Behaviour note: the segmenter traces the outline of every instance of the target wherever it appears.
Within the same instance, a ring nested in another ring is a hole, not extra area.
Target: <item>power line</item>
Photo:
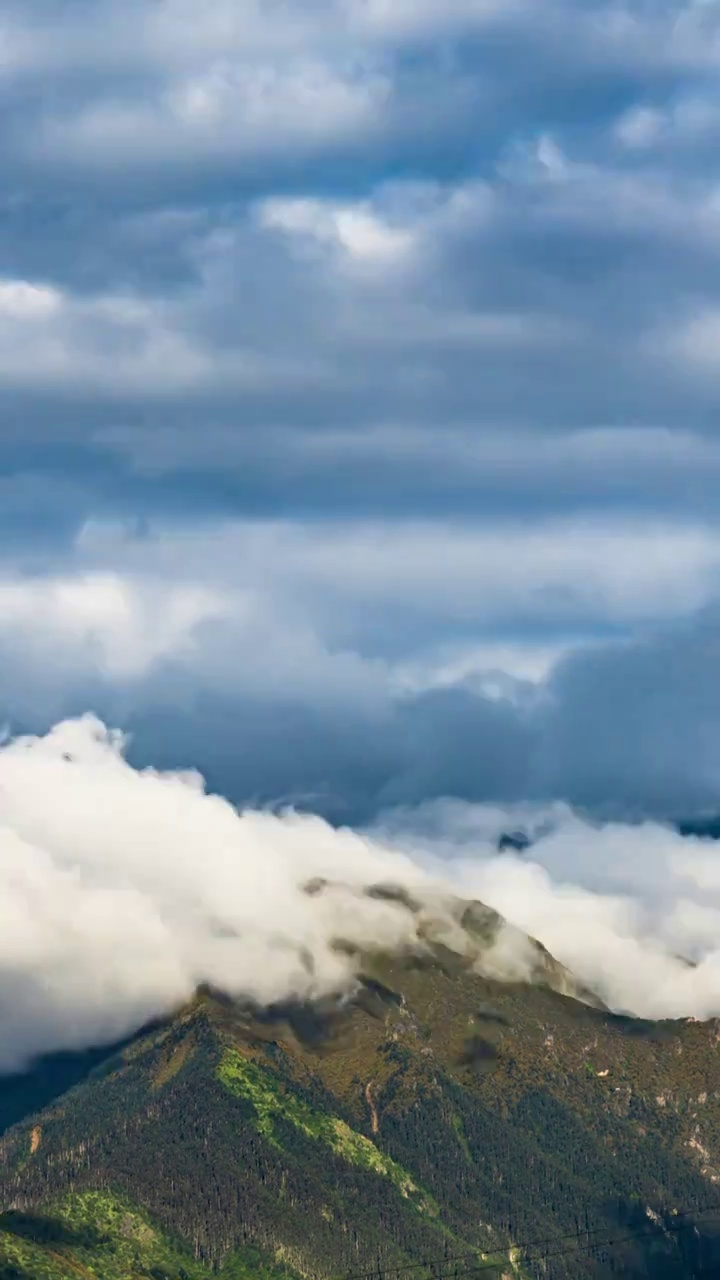
[[[538,1258],[547,1258],[577,1251],[603,1247],[624,1242],[644,1236],[649,1239],[652,1235],[652,1224],[644,1223],[641,1227],[618,1237],[607,1236],[596,1241],[590,1236],[601,1236],[608,1229],[604,1227],[586,1230],[578,1230],[501,1247],[496,1250],[496,1254],[525,1254],[532,1249],[542,1250]],[[456,1255],[442,1255],[433,1260],[386,1267],[379,1267],[361,1272],[346,1273],[344,1280],[376,1280],[380,1277],[395,1276],[422,1269],[431,1271],[435,1280],[440,1280],[452,1273],[453,1264],[473,1262],[473,1266],[463,1268],[463,1276],[471,1276],[477,1273],[497,1268],[501,1262],[478,1263],[478,1253],[491,1251],[479,1248]],[[662,1227],[665,1232],[675,1232],[691,1227],[693,1223],[680,1223],[680,1218],[702,1218],[714,1215],[720,1218],[720,1204],[693,1209],[672,1211],[672,1221]],[[575,1242],[564,1249],[552,1249],[543,1247],[556,1245],[564,1241]]]
[[[544,1250],[528,1257],[528,1251],[521,1246],[514,1246],[510,1249],[501,1251],[508,1254],[517,1252],[519,1261],[527,1263],[537,1262],[568,1255],[587,1252],[591,1250],[605,1248],[643,1238],[653,1238],[646,1225],[625,1234],[594,1241],[578,1242],[573,1245],[566,1245],[562,1248]],[[463,1274],[470,1276],[496,1269],[505,1264],[501,1261],[481,1263]],[[670,1233],[690,1228],[692,1223],[681,1225],[671,1225],[666,1228]]]
[[[384,1268],[376,1268],[360,1272],[346,1273],[344,1280],[374,1280],[380,1274],[384,1276],[402,1274],[415,1270],[428,1269],[441,1273],[451,1264],[468,1261],[476,1264],[478,1253],[490,1251],[478,1248],[454,1255],[437,1255],[435,1259]],[[531,1248],[538,1248],[544,1245],[552,1245],[564,1240],[578,1240],[582,1237],[603,1234],[608,1228],[601,1227],[588,1230],[578,1230],[540,1238],[509,1246],[505,1251],[517,1249],[521,1251]],[[690,1215],[701,1216],[711,1212],[720,1212],[720,1206],[712,1206],[712,1208],[678,1211],[672,1214],[673,1218],[685,1217]],[[503,1252],[502,1247],[496,1252]]]

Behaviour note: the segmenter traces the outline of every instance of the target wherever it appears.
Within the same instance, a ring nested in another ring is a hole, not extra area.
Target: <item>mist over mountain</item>
[[[525,951],[533,964],[514,982],[502,965],[484,966],[489,951],[507,961],[500,920],[480,904],[464,904],[455,917],[455,946],[444,929],[424,931],[424,947],[401,953],[370,949],[358,957],[353,990],[316,999],[285,999],[265,1007],[206,988],[173,1015],[102,1053],[47,1057],[30,1072],[0,1080],[0,1263],[10,1278],[65,1280],[86,1272],[105,1279],[204,1280],[211,1275],[321,1278],[360,1272],[446,1274],[605,1280],[624,1270],[637,1278],[679,1280],[704,1274],[718,1263],[716,1180],[719,1166],[717,1076],[718,1021],[649,1022],[605,1011],[537,944]],[[387,886],[373,895],[418,918],[418,904]],[[332,894],[332,887],[313,883],[311,898]],[[464,956],[455,947],[460,933],[473,945]]]
[[[90,717],[58,724],[47,736],[11,739],[0,748],[0,879],[3,925],[0,947],[2,1068],[11,1070],[40,1052],[97,1045],[136,1030],[150,1018],[170,1014],[203,983],[260,1004],[352,991],[358,954],[370,950],[410,952],[431,938],[464,956],[469,942],[457,922],[458,901],[478,900],[506,920],[478,962],[480,972],[510,982],[534,980],[527,935],[545,945],[579,985],[619,1012],[652,1017],[720,1017],[720,883],[716,845],[653,823],[593,825],[565,806],[501,808],[448,801],[389,811],[366,830],[336,829],[317,816],[236,808],[205,789],[201,775],[138,770],[125,760],[123,736]],[[537,834],[529,850],[498,850],[501,833],[520,824]]]

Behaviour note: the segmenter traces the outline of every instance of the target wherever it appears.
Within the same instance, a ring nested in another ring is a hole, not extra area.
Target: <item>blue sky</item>
[[[5,0],[0,17],[2,196],[0,200],[0,531],[0,710],[13,727],[37,728],[88,709],[133,730],[136,759],[198,767],[237,799],[295,799],[342,820],[444,794],[474,799],[561,798],[607,811],[668,813],[716,807],[720,789],[718,410],[720,406],[720,5],[713,0],[502,0],[137,0]]]

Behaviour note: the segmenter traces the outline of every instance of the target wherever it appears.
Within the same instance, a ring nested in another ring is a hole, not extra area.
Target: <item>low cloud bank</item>
[[[379,882],[398,883],[436,903],[447,893],[479,898],[540,940],[615,1008],[649,1016],[720,1016],[720,856],[715,845],[681,837],[657,824],[590,826],[565,806],[505,808],[444,802],[390,812],[369,831],[337,830],[317,816],[236,810],[226,799],[207,793],[199,775],[133,769],[124,756],[125,739],[89,716],[61,723],[45,736],[11,739],[0,748],[0,1069],[12,1069],[40,1051],[107,1041],[182,1003],[202,981],[263,1001],[336,989],[352,979],[352,959],[333,944],[400,946],[415,939],[415,922],[399,903],[368,897],[362,890]],[[515,826],[531,831],[537,841],[522,855],[496,852],[499,833]],[[328,892],[307,894],[306,885],[318,877],[335,885]]]
[[[90,716],[60,723],[47,736],[13,739],[0,748],[0,1068],[11,1068],[39,1051],[113,1039],[187,999],[202,981],[260,1001],[313,994],[342,986],[351,976],[351,960],[332,946],[337,937],[361,946],[372,940],[394,946],[411,938],[410,916],[398,903],[371,900],[358,891],[381,879],[421,884],[427,877],[404,855],[377,847],[357,833],[335,831],[319,817],[236,811],[225,799],[205,793],[200,775],[135,770],[123,758],[124,739]],[[309,894],[302,889],[311,878],[340,876],[343,884],[331,893]]]
[[[713,1017],[720,1015],[720,846],[714,840],[682,837],[674,830],[654,822],[593,824],[564,805],[496,807],[445,801],[386,815],[373,831],[380,840],[408,853],[431,873],[444,873],[458,894],[481,899],[540,941],[614,1010],[651,1018]],[[532,841],[525,850],[497,849],[503,833],[525,833]]]

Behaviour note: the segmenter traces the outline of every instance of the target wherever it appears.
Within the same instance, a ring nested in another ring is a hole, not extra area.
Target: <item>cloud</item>
[[[337,831],[317,817],[235,810],[224,798],[206,793],[199,774],[137,771],[124,760],[122,736],[89,716],[57,724],[46,736],[9,740],[0,746],[0,1070],[13,1070],[37,1052],[107,1042],[188,1001],[202,982],[261,1003],[343,993],[352,987],[359,951],[421,946],[423,924],[432,921],[449,945],[474,959],[453,915],[452,886],[427,874],[413,859],[351,830]],[[518,977],[528,963],[522,941],[502,932],[485,960],[495,973]],[[400,902],[365,893],[376,884],[402,884],[424,907],[419,916]]]
[[[88,524],[79,536],[75,558],[86,566],[216,583],[218,590],[261,586],[278,600],[294,601],[326,636],[353,639],[353,628],[383,612],[413,618],[427,614],[427,629],[470,623],[481,629],[496,624],[517,629],[525,623],[542,620],[556,628],[597,620],[634,625],[693,612],[717,595],[720,544],[713,528],[651,521],[540,519],[535,522],[493,519],[437,523],[431,520],[234,520],[191,529],[182,524],[157,528],[138,538],[120,526]]]
[[[0,279],[0,382],[9,392],[42,388],[80,397],[108,396],[137,403],[138,399],[190,394],[214,382],[236,390],[267,387],[273,374],[293,377],[289,360],[284,369],[252,351],[235,348],[229,356],[208,349],[203,340],[183,331],[183,323],[161,301],[130,293],[76,296],[44,282]]]
[[[169,203],[69,231],[54,223],[48,240],[22,237],[12,256],[28,260],[0,280],[0,387],[11,398],[9,476],[71,477],[78,493],[76,524],[112,502],[130,512],[180,507],[326,511],[334,505],[363,514],[428,511],[446,521],[459,507],[540,505],[585,511],[675,507],[694,517],[699,500],[711,509],[714,403],[712,282],[718,269],[717,214],[709,181],[629,174],[619,166],[564,158],[562,173],[547,177],[546,149],[521,149],[487,180],[380,182],[361,194],[273,193],[217,208]],[[26,208],[7,214],[19,231]],[[678,458],[688,487],[677,490]]]
[[[259,211],[261,223],[319,246],[336,246],[352,262],[377,264],[384,268],[400,263],[412,252],[415,243],[412,230],[401,226],[395,227],[384,221],[369,207],[333,205],[328,202],[295,198],[266,201]]]
[[[423,878],[404,858],[375,849],[357,835],[335,833],[319,819],[235,812],[225,800],[204,794],[199,777],[136,772],[121,759],[122,739],[88,717],[59,725],[45,738],[18,740],[0,748],[0,868],[2,928],[0,946],[2,1050],[0,1068],[10,1069],[35,1052],[111,1039],[187,999],[202,980],[263,1001],[345,987],[352,973],[349,959],[332,948],[337,936],[359,945],[374,940],[396,945],[412,936],[407,912],[390,903],[372,902],[352,890],[397,873],[421,883]],[[312,877],[340,874],[347,888],[331,895],[307,896],[301,886]]]
[[[89,104],[64,119],[62,114],[47,120],[37,144],[37,153],[55,161],[63,154],[73,163],[111,169],[117,165],[142,171],[149,167],[186,165],[193,160],[202,165],[268,160],[277,152],[284,156],[295,146],[308,154],[367,135],[380,127],[390,86],[381,69],[337,68],[303,56],[284,65],[275,63],[257,65],[224,57],[158,85],[155,94],[139,102],[136,98]]]
[[[675,355],[684,364],[691,379],[704,378],[716,383],[718,374],[718,355],[720,351],[720,309],[712,307],[697,309],[667,334],[666,347],[671,355]]]
[[[659,634],[570,654],[554,669],[550,679],[551,697],[544,728],[543,761],[544,784],[553,795],[568,794],[580,803],[601,804],[617,812],[632,810],[666,814],[717,809],[720,786],[720,706],[715,694],[720,619],[717,604],[683,625],[678,623]]]
[[[225,799],[206,792],[199,774],[137,770],[125,761],[123,736],[87,716],[58,724],[45,736],[8,740],[0,748],[0,1070],[12,1070],[43,1051],[109,1041],[184,1003],[203,981],[257,1002],[312,997],[352,986],[356,950],[419,946],[419,921],[400,903],[366,895],[373,884],[401,884],[413,894],[448,944],[466,951],[453,916],[454,895],[478,897],[505,914],[510,923],[534,934],[615,1008],[651,1017],[720,1015],[720,955],[717,950],[720,886],[716,846],[684,838],[657,825],[593,827],[565,808],[504,810],[444,803],[387,814],[368,833],[334,829],[316,816],[235,810]],[[499,977],[529,977],[520,938],[506,931],[496,953],[481,963]],[[497,854],[496,835],[519,821],[534,826],[538,839],[525,858]],[[324,892],[306,893],[308,882],[328,881]]]
[[[126,386],[129,378],[146,392],[163,380],[170,362],[178,361],[175,383],[195,381],[203,362],[175,336],[164,330],[158,313],[138,299],[107,296],[93,299],[74,299],[48,283],[7,279],[0,282],[0,378],[6,387],[29,387],[38,381],[60,388],[68,385],[103,390]]]
[[[114,574],[93,573],[78,577],[46,579],[20,578],[0,581],[0,626],[6,643],[25,649],[33,648],[40,662],[47,646],[76,664],[91,663],[104,677],[121,679],[144,673],[162,658],[182,655],[196,628],[207,621],[218,621],[229,614],[228,602],[218,593],[196,586],[176,586],[161,583],[149,584],[127,581]]]
[[[720,104],[715,86],[701,82],[674,92],[664,101],[652,105],[648,103],[636,104],[622,113],[615,124],[615,135],[629,150],[650,155],[671,155],[686,168],[709,147],[713,145],[720,127]]]
[[[622,114],[615,99],[597,118],[591,103],[573,126],[518,99],[508,117],[487,110],[493,136],[477,155],[457,118],[425,157],[417,152],[414,113],[395,152],[305,163],[283,117],[276,128],[295,156],[295,171],[212,177],[192,148],[209,155],[213,146],[188,137],[182,189],[152,161],[152,189],[129,177],[104,131],[98,136],[109,166],[72,187],[65,163],[51,198],[28,173],[26,156],[2,213],[5,246],[0,265],[0,386],[8,400],[9,477],[72,480],[76,502],[63,527],[114,506],[135,514],[169,509],[349,511],[370,516],[425,512],[446,521],[458,510],[518,509],[527,504],[582,512],[681,509],[688,518],[712,506],[717,386],[712,370],[714,308],[719,268],[717,191],[707,166],[688,167],[663,154],[651,162],[622,146],[612,131]],[[453,56],[444,70],[418,56],[433,102],[447,103],[446,82],[460,92],[468,69]],[[132,120],[143,119],[155,89],[135,81],[128,89]],[[199,44],[199,84],[225,76]],[[263,147],[263,127],[248,124],[242,145]],[[287,108],[298,128],[312,128],[312,110]],[[133,147],[154,136],[145,126],[131,130]],[[502,39],[521,40],[517,13]],[[226,136],[218,123],[208,125],[219,148]],[[399,74],[396,55],[377,75]],[[364,63],[347,74],[365,86]],[[322,110],[325,119],[342,121],[343,112]],[[303,35],[299,54],[314,64]]]
[[[410,854],[429,870],[447,875],[459,893],[480,898],[540,941],[615,1010],[647,1018],[717,1017],[720,1009],[720,953],[717,942],[720,919],[720,860],[715,842],[686,838],[660,825],[591,824],[563,806],[546,809],[526,806],[504,809],[440,802],[386,816],[372,829],[375,836]],[[526,854],[497,853],[497,838],[504,832],[521,830],[533,832],[536,840]]]
[[[0,716],[15,728],[44,731],[54,720],[92,710],[132,733],[131,760],[164,768],[199,766],[213,787],[241,802],[291,801],[342,821],[362,821],[386,807],[447,795],[478,801],[558,798],[607,816],[672,818],[717,809],[720,792],[720,707],[713,693],[718,662],[717,547],[679,529],[637,531],[601,528],[581,539],[575,525],[486,531],[454,529],[442,541],[427,528],[362,527],[253,523],[209,530],[128,533],[90,526],[78,546],[73,571],[52,571],[41,560],[0,576]],[[606,619],[606,636],[597,635],[598,617]]]

